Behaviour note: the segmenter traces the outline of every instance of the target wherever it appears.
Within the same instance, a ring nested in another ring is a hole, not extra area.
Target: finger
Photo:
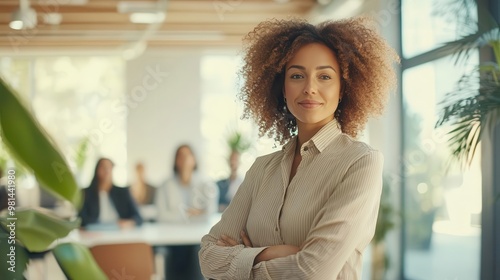
[[[231,246],[234,246],[239,245],[238,242],[228,236],[224,235],[222,235],[221,238],[225,243]]]
[[[230,246],[234,246],[239,245],[238,242],[231,238],[225,235],[223,235],[222,238],[224,242]]]
[[[246,247],[253,247],[253,246],[249,238],[245,232],[246,231],[241,231],[240,235],[242,239],[243,243]]]
[[[219,239],[216,243],[216,245],[221,246],[227,246],[227,245],[224,241],[220,240]]]

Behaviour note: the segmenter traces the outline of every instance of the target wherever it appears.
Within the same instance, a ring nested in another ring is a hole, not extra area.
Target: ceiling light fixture
[[[150,24],[161,23],[165,21],[166,15],[165,11],[166,9],[166,0],[163,1],[153,2],[124,1],[120,1],[117,5],[117,9],[119,13],[128,13],[130,22],[138,24]]]
[[[141,24],[147,24],[160,23],[164,21],[165,19],[165,13],[161,12],[137,12],[135,13],[131,13],[129,18],[132,23]]]
[[[20,4],[19,9],[15,11],[12,15],[12,19],[10,23],[9,22],[9,27],[16,30],[26,29],[30,29],[34,28],[37,24],[37,15],[35,10],[30,7],[29,0],[20,0],[19,2]]]
[[[149,2],[129,1],[121,1],[117,3],[117,11],[120,13],[125,13],[146,12],[155,12],[165,10],[160,6],[162,2]]]
[[[140,56],[147,49],[148,39],[158,31],[165,19],[166,15],[166,5],[168,0],[157,0],[157,2],[148,2],[148,3],[136,1],[120,1],[117,5],[118,12],[123,13],[130,13],[129,18],[132,23],[148,24],[141,35],[134,41],[121,47],[120,50],[124,58],[128,60],[134,59]]]
[[[43,15],[43,20],[44,24],[51,25],[59,25],[62,21],[62,14],[58,13],[46,13],[44,14]]]

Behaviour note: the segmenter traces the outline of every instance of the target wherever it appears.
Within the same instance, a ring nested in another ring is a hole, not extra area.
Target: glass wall
[[[403,105],[403,154],[404,212],[405,226],[403,230],[405,243],[403,244],[404,258],[403,270],[405,279],[417,280],[440,279],[479,279],[480,273],[481,223],[481,181],[480,152],[477,152],[471,167],[464,171],[450,160],[451,150],[448,146],[446,131],[450,128],[435,128],[445,95],[456,88],[458,82],[464,73],[474,73],[474,68],[479,62],[479,53],[474,51],[466,63],[456,63],[455,56],[450,55],[444,56],[434,51],[446,42],[456,40],[458,35],[475,29],[468,23],[471,30],[464,30],[464,22],[458,22],[459,14],[450,1],[426,0],[420,1],[402,0],[402,37],[403,65],[402,79]],[[413,59],[411,68],[405,68],[405,60]],[[454,16],[446,12],[454,11]],[[469,9],[468,14],[476,14]],[[466,10],[472,7],[464,6]]]

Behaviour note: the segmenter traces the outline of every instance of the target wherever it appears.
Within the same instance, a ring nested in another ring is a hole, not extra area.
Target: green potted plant
[[[465,22],[466,26],[471,24],[479,26],[477,32],[463,36],[460,40],[445,44],[444,49],[452,50],[458,63],[464,57],[466,62],[472,50],[486,49],[492,53],[492,59],[477,65],[471,72],[465,73],[459,81],[454,91],[448,93],[442,103],[443,107],[441,114],[436,124],[436,127],[448,125],[450,128],[448,132],[449,137],[448,141],[453,161],[458,163],[463,168],[469,167],[475,155],[478,145],[486,133],[491,136],[500,119],[500,24],[478,0],[457,0],[463,13],[467,14],[468,8],[471,4],[477,5],[479,16],[483,20],[478,23],[469,16]],[[493,200],[496,202],[500,201],[500,194]]]
[[[242,134],[242,133],[238,131],[233,131],[235,132],[231,133],[227,140],[227,143],[229,148],[231,152],[236,152],[240,154],[244,152],[250,148],[251,146],[251,142],[246,139],[245,138]]]
[[[384,175],[383,180],[383,186],[375,232],[372,242],[372,252],[371,275],[371,280],[378,280],[385,279],[385,273],[389,267],[390,263],[386,252],[385,243],[385,238],[390,231],[395,227],[396,212],[393,205],[394,205],[391,197],[391,192],[392,184],[389,176]]]
[[[0,214],[0,251],[5,253],[0,254],[0,279],[25,279],[25,270],[31,254],[52,250],[59,264],[68,277],[72,279],[106,279],[105,275],[96,264],[87,248],[80,244],[65,243],[53,246],[56,240],[65,236],[72,230],[79,227],[79,219],[67,220],[58,217],[48,211],[37,209],[19,209],[16,200],[16,169],[6,169],[5,173],[7,180],[7,192],[9,200],[9,207]],[[0,130],[2,142],[12,157],[29,171],[34,174],[41,187],[56,197],[70,202],[77,210],[81,205],[81,194],[73,175],[63,157],[56,147],[15,92],[0,78]]]
[[[485,19],[478,25],[477,32],[467,35],[456,41],[444,45],[444,49],[451,50],[455,56],[457,63],[470,56],[471,51],[486,48],[494,54],[492,60],[479,64],[470,72],[463,75],[452,92],[447,93],[442,103],[443,108],[435,127],[447,125],[449,129],[448,133],[449,137],[448,142],[452,150],[452,158],[463,167],[469,166],[473,159],[478,145],[482,138],[485,131],[491,132],[500,119],[500,70],[499,66],[500,56],[500,31],[498,22],[491,16],[485,7],[478,4],[479,18]],[[466,24],[478,24],[474,21],[467,21]],[[459,2],[469,3],[471,0],[460,0]],[[464,3],[463,7],[467,7]]]

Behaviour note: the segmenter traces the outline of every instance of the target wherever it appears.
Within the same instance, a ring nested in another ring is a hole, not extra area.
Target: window
[[[5,57],[0,60],[0,73],[4,79],[12,85],[31,108],[40,123],[58,146],[75,172],[79,185],[84,188],[89,184],[94,171],[95,164],[98,157],[103,156],[108,157],[115,162],[114,179],[118,185],[124,185],[127,179],[126,164],[126,110],[126,106],[117,106],[123,102],[124,90],[124,61],[118,57],[61,57],[19,58],[13,58]],[[80,169],[76,165],[78,147],[86,138],[89,144],[84,167]]]
[[[440,108],[437,104],[443,100],[445,93],[450,91],[461,76],[464,69],[455,65],[450,57],[446,57],[403,71],[404,136],[405,200],[406,235],[405,254],[405,270],[407,279],[454,279],[459,276],[468,279],[477,279],[479,275],[480,245],[481,181],[480,159],[477,155],[471,169],[463,173],[458,168],[448,167],[450,151],[447,144],[444,130],[434,128]],[[479,59],[476,52],[475,59]]]
[[[456,1],[456,2],[445,0],[431,0],[411,1],[407,0],[402,2],[401,8],[402,10],[402,34],[403,56],[407,58],[415,56],[439,47],[443,43],[456,40],[459,34],[467,34],[475,32],[475,26],[469,22],[476,20],[475,13],[467,12],[460,8],[460,2],[469,3],[466,1]],[[467,9],[472,10],[472,5]],[[468,28],[463,28],[465,24]],[[456,11],[456,15],[455,13],[449,11]]]
[[[456,40],[458,34],[473,32],[474,26],[469,30],[462,30],[463,22],[458,22],[460,12],[452,16],[448,13],[439,12],[448,8],[454,11],[449,1],[412,1],[404,0],[402,4],[402,48],[404,58],[412,59],[414,67],[402,69],[403,142],[404,217],[405,221],[403,230],[405,243],[403,245],[404,257],[403,270],[405,279],[480,279],[481,227],[480,217],[482,206],[481,193],[482,188],[481,181],[480,152],[478,152],[470,169],[463,173],[456,165],[450,165],[450,149],[447,142],[446,129],[434,129],[446,93],[452,91],[463,74],[472,71],[479,61],[479,52],[474,52],[469,59],[467,64],[456,64],[453,56],[444,56],[435,51],[445,42]]]

